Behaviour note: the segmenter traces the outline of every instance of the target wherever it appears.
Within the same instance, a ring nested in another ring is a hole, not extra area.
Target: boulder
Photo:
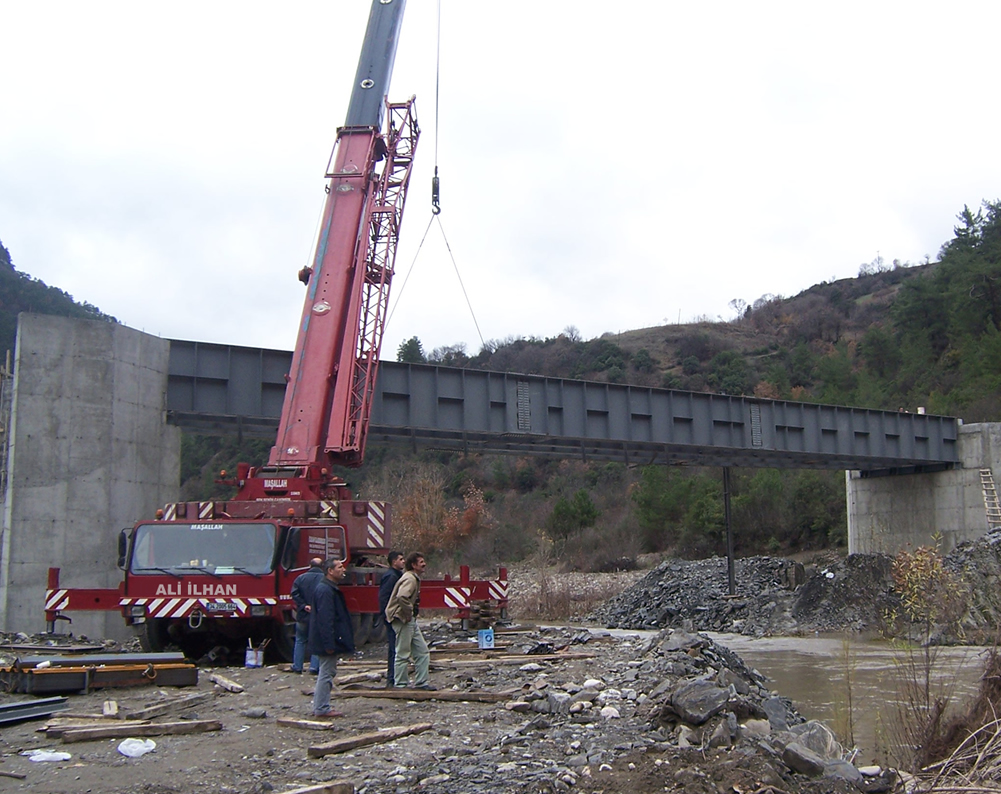
[[[728,689],[722,689],[711,682],[703,679],[697,679],[681,685],[673,694],[671,702],[678,715],[685,721],[693,725],[701,725],[720,712],[725,708],[730,698],[730,693]]]
[[[825,760],[808,748],[796,742],[791,742],[785,748],[782,754],[782,761],[792,770],[813,777],[823,774],[825,770]]]

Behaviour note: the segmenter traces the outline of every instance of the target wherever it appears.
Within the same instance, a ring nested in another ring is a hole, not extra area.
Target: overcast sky
[[[435,107],[437,2],[409,0],[389,98],[416,96],[423,132],[404,223],[383,357],[394,359],[399,342],[416,334],[426,349],[463,342],[475,354],[481,341],[444,242],[449,244],[484,339],[556,335],[572,324],[586,337],[706,317],[733,318],[730,300],[794,294],[820,281],[855,276],[863,262],[935,259],[963,206],[1001,198],[1001,162],[994,142],[1001,116],[993,85],[1001,2],[690,3],[672,2],[595,3],[441,0],[440,103]],[[311,257],[330,149],[344,116],[370,3],[366,0],[311,2],[0,2],[0,238],[19,269],[95,305],[132,327],[171,338],[292,349],[304,292],[295,274]],[[431,217],[429,186],[437,149],[443,212],[417,251]]]

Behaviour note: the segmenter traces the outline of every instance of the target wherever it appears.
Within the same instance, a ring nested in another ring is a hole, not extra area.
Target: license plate
[[[208,612],[234,612],[238,611],[237,604],[230,602],[209,602],[206,606]]]

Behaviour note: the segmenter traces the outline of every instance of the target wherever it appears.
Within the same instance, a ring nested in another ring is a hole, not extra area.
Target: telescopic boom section
[[[276,443],[269,461],[270,465],[297,466],[314,464],[356,466],[362,463],[400,226],[419,130],[411,101],[388,105],[389,130],[384,137],[371,128],[341,128],[329,171],[329,193],[323,216]]]
[[[374,0],[345,125],[340,128],[326,175],[328,197],[325,204],[277,438],[269,459],[269,466],[357,466],[362,463],[399,232],[419,129],[411,100],[401,104],[384,104],[403,12],[403,0]],[[388,110],[385,134],[380,132],[384,110]]]

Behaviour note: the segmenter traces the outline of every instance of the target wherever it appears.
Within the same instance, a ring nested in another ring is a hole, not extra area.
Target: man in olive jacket
[[[413,657],[416,672],[415,689],[434,690],[428,681],[430,656],[427,644],[417,623],[417,615],[419,608],[420,578],[426,568],[426,562],[422,553],[414,552],[407,557],[405,564],[406,570],[395,586],[384,613],[396,634],[395,687],[409,687],[408,664]]]
[[[344,562],[339,559],[329,558],[323,562],[324,577],[316,586],[312,595],[309,625],[309,650],[319,658],[319,671],[314,691],[313,717],[336,717],[344,715],[330,708],[330,693],[336,672],[337,656],[341,654],[352,654],[355,650],[352,627],[344,596],[336,584],[345,576]]]

